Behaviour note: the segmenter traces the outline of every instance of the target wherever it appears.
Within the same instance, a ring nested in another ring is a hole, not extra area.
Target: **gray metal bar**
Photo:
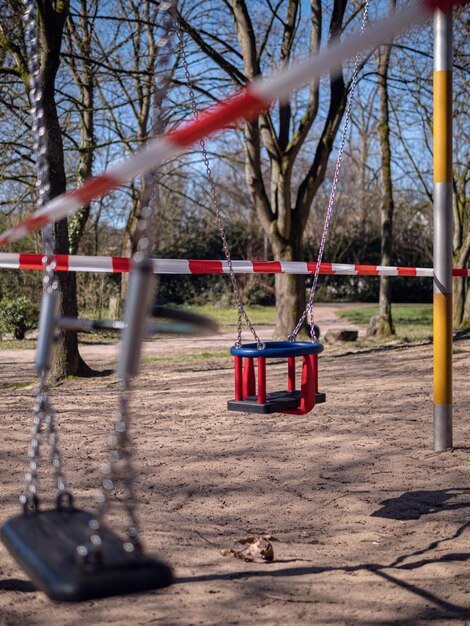
[[[47,291],[43,293],[39,323],[38,339],[36,353],[36,361],[35,365],[37,375],[40,376],[44,373],[49,371],[51,367],[51,361],[52,349],[57,325],[56,325],[60,299],[60,295],[58,291]]]
[[[452,202],[452,183],[442,182],[434,182],[434,235],[433,239],[434,271],[434,293],[448,294],[452,294],[452,243],[453,225]]]
[[[73,318],[63,317],[58,319],[57,323],[58,327],[64,330],[71,330],[79,332],[108,331],[120,331],[125,328],[125,324],[123,321],[105,320],[93,320],[81,318]]]
[[[434,15],[434,71],[448,70],[452,70],[453,58],[453,39],[452,16],[451,12],[443,12],[437,9]]]
[[[142,342],[147,330],[147,317],[150,312],[150,307],[153,296],[153,283],[154,279],[151,261],[146,260],[136,265],[130,277],[124,317],[125,328],[122,340],[120,357],[117,372],[120,378],[127,380],[138,374]]]

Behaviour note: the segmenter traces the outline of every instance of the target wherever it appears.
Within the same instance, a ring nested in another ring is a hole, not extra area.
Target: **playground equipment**
[[[434,17],[434,151],[434,208],[433,212],[434,232],[433,252],[435,273],[433,287],[434,382],[434,403],[433,407],[434,435],[434,449],[439,452],[453,447],[452,407],[452,249],[453,225],[452,172],[452,59],[453,55],[452,36],[452,15],[436,10]]]
[[[316,404],[325,402],[326,396],[318,391],[318,355],[323,351],[323,347],[317,340],[317,328],[314,322],[314,299],[332,213],[349,123],[353,98],[359,70],[360,55],[357,53],[346,107],[344,123],[332,187],[330,196],[309,298],[307,305],[294,329],[286,341],[262,342],[253,326],[243,305],[236,278],[219,205],[215,183],[213,179],[204,139],[200,143],[213,209],[215,213],[238,311],[237,339],[230,352],[234,357],[234,369],[235,399],[227,401],[228,410],[256,413],[271,413],[304,414],[310,412]],[[266,360],[273,357],[286,359],[288,364],[288,389],[284,391],[266,392]],[[198,120],[199,116],[184,46],[183,32],[178,28],[179,49],[184,69],[194,120]],[[311,343],[295,341],[307,316],[309,318]],[[244,320],[257,343],[242,345],[242,324]],[[300,392],[296,390],[296,356],[302,356],[302,379]],[[365,1],[361,30],[362,36],[367,22],[369,0]],[[255,358],[257,362],[257,385],[254,364]]]
[[[308,342],[289,341],[285,342],[272,341],[264,344],[262,348],[255,343],[232,347],[230,351],[234,358],[235,386],[235,399],[228,401],[228,410],[256,413],[267,413],[304,414],[310,412],[316,404],[325,402],[326,398],[325,394],[318,391],[318,356],[323,350],[323,346],[316,341]],[[287,358],[288,364],[288,391],[266,392],[266,360],[270,358]],[[302,377],[300,392],[296,388],[296,359],[302,355]],[[254,363],[257,359],[257,386],[256,381]]]
[[[131,380],[138,372],[142,340],[147,330],[147,315],[151,305],[153,270],[147,258],[151,248],[150,223],[153,211],[150,203],[142,212],[138,230],[140,238],[128,294],[124,324],[112,323],[109,327],[124,330],[118,373],[120,380],[119,406],[114,416],[115,426],[110,445],[109,462],[105,468],[97,515],[76,508],[72,494],[68,489],[46,379],[51,367],[52,346],[57,328],[87,329],[101,327],[103,323],[87,320],[68,320],[58,318],[59,299],[58,284],[56,279],[52,237],[46,229],[44,237],[45,268],[44,289],[39,328],[39,337],[36,358],[36,370],[40,382],[33,414],[33,432],[28,456],[29,470],[26,476],[26,492],[20,498],[23,508],[22,513],[6,522],[0,530],[3,542],[19,564],[31,578],[36,587],[53,599],[61,601],[75,601],[160,588],[171,584],[173,576],[169,566],[145,554],[140,537],[136,508],[132,446],[130,437],[129,390]],[[31,79],[31,97],[38,167],[39,209],[45,204],[49,193],[48,168],[44,138],[42,94],[39,78],[39,61],[34,0],[25,0],[25,28]],[[41,459],[39,451],[44,438],[50,444],[52,465],[57,491],[55,508],[41,510],[38,492],[38,471]],[[111,504],[111,495],[118,485],[124,492],[123,502],[126,518],[126,539],[122,538],[106,525],[105,519]],[[167,34],[173,22],[172,11],[165,10],[161,28]]]

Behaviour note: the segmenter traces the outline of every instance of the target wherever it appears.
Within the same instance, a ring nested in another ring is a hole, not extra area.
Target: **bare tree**
[[[150,0],[116,0],[114,13],[107,16],[108,26],[115,29],[116,35],[110,45],[96,38],[97,53],[107,62],[101,73],[107,80],[97,82],[97,89],[101,105],[114,138],[115,144],[121,152],[133,153],[152,136],[164,130],[164,117],[163,111],[166,90],[161,88],[171,74],[171,69],[163,62],[168,44],[166,33],[162,28],[161,3]],[[152,174],[130,184],[126,199],[125,221],[121,242],[121,253],[129,257],[135,252],[138,235],[136,228],[142,207],[146,205],[155,188],[155,176]],[[128,280],[123,275],[121,283],[121,296],[125,298]]]
[[[312,80],[305,100],[301,101],[295,96],[279,103],[277,107],[244,125],[246,180],[258,218],[267,236],[276,259],[287,261],[303,259],[303,237],[313,200],[324,178],[329,158],[345,107],[348,88],[342,73],[330,78],[328,86]],[[206,23],[200,25],[195,17],[179,15],[180,24],[201,50],[237,85],[242,85],[262,74],[266,67],[287,65],[295,54],[295,47],[301,36],[301,11],[304,4],[299,0],[284,2],[248,3],[243,0],[227,0],[222,5],[227,8],[236,33],[236,42],[230,42],[218,32],[208,32]],[[277,323],[275,335],[282,338],[292,331],[305,305],[305,286],[303,277],[278,273],[276,280]],[[327,24],[325,10],[320,0],[310,0],[308,48],[312,54],[318,50],[324,37],[330,38],[341,34],[354,15],[346,16],[347,0],[334,0]],[[291,182],[301,149],[305,148],[315,123],[315,145],[308,144],[310,159],[298,187],[294,189]],[[207,15],[208,3],[198,3],[199,10]],[[263,154],[268,157],[268,174],[263,171]]]
[[[50,195],[52,199],[66,191],[66,177],[64,159],[64,148],[56,101],[56,79],[61,61],[61,50],[65,25],[69,11],[69,2],[55,3],[50,0],[38,0],[38,32],[40,56],[40,86],[43,95],[44,123],[46,131],[46,144],[50,183]],[[28,94],[29,88],[28,67],[24,42],[18,35],[17,31],[7,30],[12,23],[21,24],[21,4],[11,1],[9,5],[8,15],[12,21],[8,24],[2,21],[2,37],[0,41],[0,47],[10,54],[15,64],[10,70],[15,72],[22,81]],[[90,371],[79,355],[76,332],[65,331],[55,350],[51,375],[52,379],[59,379],[67,375],[74,375]],[[60,290],[62,295],[61,302],[61,315],[77,317],[76,278],[74,273],[62,272],[58,276]],[[66,218],[54,225],[54,253],[59,254],[69,254],[68,224]]]
[[[454,78],[455,83],[454,90],[453,120],[454,132],[453,203],[454,236],[453,241],[453,258],[455,267],[467,267],[470,263],[470,128],[470,115],[468,103],[470,92],[470,53],[469,40],[470,28],[462,7],[461,12],[457,14],[454,24],[455,35]],[[456,328],[470,328],[470,282],[468,278],[456,278],[454,282],[453,301],[453,323]]]
[[[379,103],[379,121],[378,128],[381,157],[381,183],[382,189],[381,212],[381,265],[391,265],[393,245],[393,227],[394,205],[392,175],[392,162],[390,130],[388,75],[392,48],[390,44],[379,47],[377,54],[378,93]],[[380,337],[385,337],[396,334],[392,317],[391,286],[391,279],[387,276],[380,276],[379,314],[374,334]],[[388,0],[388,8],[390,12],[394,10],[396,5],[395,0]]]
[[[415,190],[419,190],[430,206],[433,199],[432,176],[433,150],[432,139],[433,135],[432,102],[433,95],[432,76],[432,38],[420,37],[420,41],[410,46],[398,44],[397,65],[398,73],[406,67],[406,75],[393,78],[399,87],[395,92],[400,98],[396,98],[393,107],[396,145],[401,145],[405,157],[399,165],[404,178],[414,181]],[[470,95],[469,68],[468,25],[463,7],[455,12],[454,22],[453,101],[453,261],[454,267],[467,267],[470,261],[470,211],[469,188],[470,183],[469,132],[469,113],[468,102]],[[468,278],[455,278],[454,282],[453,299],[453,323],[456,328],[470,327],[470,291]],[[418,130],[420,143],[410,141],[409,128]]]
[[[470,200],[468,192],[470,181],[470,161],[461,163],[459,168],[454,169],[453,182],[453,204],[454,224],[453,253],[454,265],[461,268],[467,267],[470,262]],[[453,303],[453,322],[455,328],[470,328],[470,291],[468,278],[459,277],[454,280]],[[470,138],[467,136],[466,141],[468,142]]]
[[[93,43],[98,5],[94,0],[80,0],[78,16],[69,16],[66,25],[66,38],[68,53],[67,58],[73,78],[78,90],[79,101],[78,105],[80,117],[80,145],[78,146],[79,160],[77,171],[77,187],[93,174],[93,168],[96,146],[94,117],[95,119],[95,104],[96,72],[93,60]],[[90,215],[91,206],[82,207],[70,220],[69,229],[70,254],[77,254],[80,242]]]
[[[343,178],[341,189],[346,188],[347,197],[352,207],[348,205],[360,246],[358,250],[358,256],[351,260],[357,263],[363,263],[365,251],[375,226],[377,208],[377,171],[381,168],[375,161],[373,153],[374,142],[377,135],[378,125],[375,109],[375,105],[377,98],[377,90],[375,85],[366,84],[366,89],[361,89],[362,82],[356,87],[354,108],[351,113],[351,136],[348,142],[349,146],[347,152],[351,160],[351,171],[347,171],[347,163],[343,163]],[[342,211],[343,203],[338,202],[339,210]],[[335,256],[330,258],[339,259]]]

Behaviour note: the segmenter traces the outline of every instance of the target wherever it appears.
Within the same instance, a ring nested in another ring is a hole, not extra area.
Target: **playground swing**
[[[315,405],[326,402],[326,395],[318,390],[318,356],[324,349],[322,344],[317,341],[317,327],[315,326],[313,304],[334,202],[351,111],[352,99],[359,69],[359,54],[355,60],[355,64],[346,106],[345,119],[332,187],[308,303],[297,324],[287,341],[261,341],[248,317],[242,302],[235,274],[219,205],[215,183],[213,179],[204,139],[199,140],[209,186],[212,204],[216,217],[238,311],[238,326],[237,339],[230,352],[234,358],[234,376],[235,398],[227,402],[228,410],[262,414],[278,413],[299,415],[309,413]],[[266,362],[269,359],[287,359],[287,390],[267,392]],[[178,28],[179,49],[183,63],[193,116],[197,120],[199,116],[184,46],[182,30]],[[311,341],[296,341],[297,336],[307,316],[309,316]],[[255,340],[254,343],[242,344],[242,319],[246,323]],[[302,368],[300,389],[296,388],[296,357],[302,357]],[[366,0],[361,27],[363,34],[367,19],[369,0]],[[257,377],[255,371],[255,359],[257,363]]]
[[[57,601],[77,601],[160,588],[172,584],[172,572],[169,566],[145,554],[139,536],[134,489],[134,472],[132,464],[132,445],[129,435],[128,393],[130,379],[137,374],[142,339],[147,328],[146,316],[149,309],[153,276],[151,263],[148,258],[150,250],[149,219],[152,215],[151,205],[141,212],[139,256],[130,284],[124,324],[113,323],[116,330],[124,329],[118,375],[122,380],[114,431],[111,441],[108,465],[105,469],[101,493],[98,497],[98,516],[76,508],[72,494],[68,490],[46,378],[50,369],[52,349],[56,328],[60,327],[80,330],[102,327],[85,320],[61,320],[57,318],[59,291],[54,269],[52,236],[46,231],[43,235],[45,273],[36,362],[39,385],[33,416],[33,430],[28,456],[29,470],[26,476],[26,492],[20,497],[23,513],[5,522],[0,531],[3,542],[36,587]],[[38,168],[39,209],[46,203],[49,190],[48,169],[45,152],[41,89],[39,83],[39,65],[34,0],[25,0],[25,26],[31,74],[31,96]],[[41,510],[38,492],[38,476],[41,443],[45,440],[49,443],[53,475],[57,488],[55,508]],[[124,490],[123,502],[127,516],[126,537],[125,541],[106,525],[104,519],[109,509],[111,495],[119,482]],[[180,317],[178,324],[185,324],[188,331],[201,326],[201,319]],[[163,19],[162,26],[167,33],[174,20],[170,10]],[[154,311],[171,317],[170,311]]]

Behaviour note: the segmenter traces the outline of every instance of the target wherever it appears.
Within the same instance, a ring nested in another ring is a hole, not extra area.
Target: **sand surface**
[[[145,344],[145,362],[134,385],[132,411],[138,473],[139,513],[145,547],[172,565],[177,581],[169,589],[75,604],[56,604],[38,591],[0,545],[0,624],[7,626],[130,625],[346,625],[363,626],[428,624],[461,626],[470,624],[470,419],[470,340],[456,341],[454,360],[454,450],[438,453],[432,451],[432,347],[430,343],[356,352],[354,346],[327,348],[321,358],[320,385],[328,400],[306,416],[279,415],[261,416],[226,411],[226,401],[232,397],[232,371],[230,358],[154,361],[171,351],[216,352],[229,347],[234,338],[225,333],[217,338],[193,341],[163,339]],[[53,395],[69,484],[80,507],[93,510],[116,401],[116,377],[68,380],[56,388]],[[32,351],[0,352],[2,437],[0,443],[1,521],[19,513],[18,495],[22,490],[33,394]],[[250,563],[221,553],[241,537],[273,535],[274,561]],[[91,366],[113,367],[116,351],[114,346],[86,346],[83,351]],[[286,367],[278,361],[269,366],[268,390],[285,389]],[[341,324],[327,306],[319,320],[323,331]],[[49,479],[43,479],[44,503],[52,497]]]

